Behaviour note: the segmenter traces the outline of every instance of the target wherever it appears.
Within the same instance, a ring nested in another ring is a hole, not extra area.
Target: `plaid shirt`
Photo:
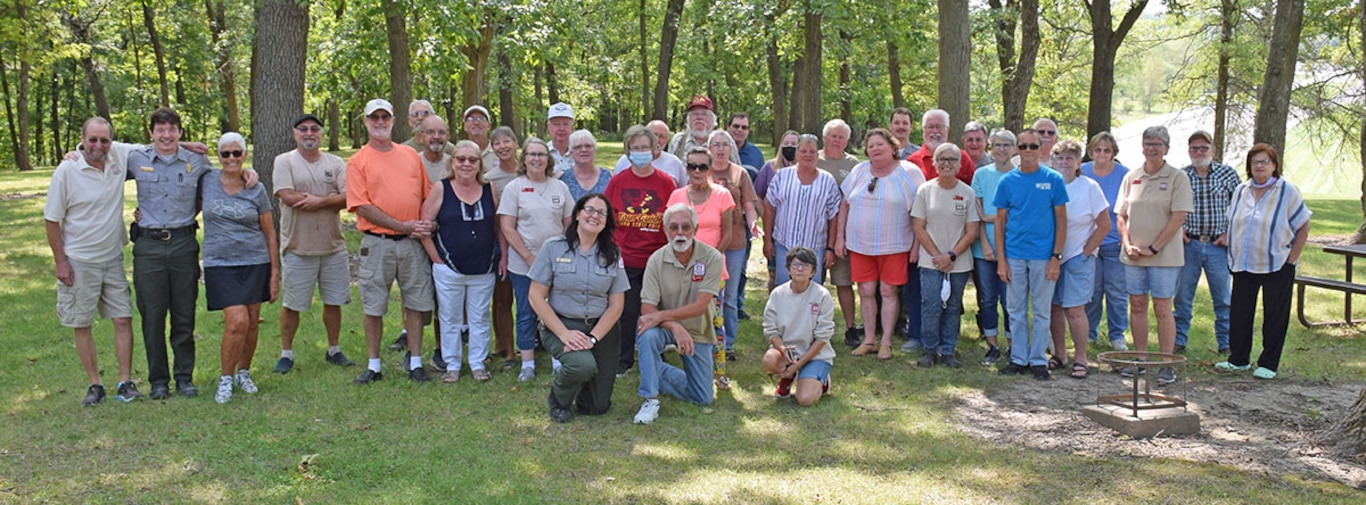
[[[1226,213],[1229,207],[1233,193],[1241,182],[1234,168],[1212,160],[1208,177],[1199,176],[1193,164],[1182,168],[1190,178],[1193,194],[1194,212],[1187,214],[1184,227],[1186,233],[1196,236],[1217,236],[1228,232],[1229,222]]]

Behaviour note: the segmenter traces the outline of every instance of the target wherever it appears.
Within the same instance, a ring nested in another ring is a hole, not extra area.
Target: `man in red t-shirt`
[[[620,357],[617,373],[622,375],[635,364],[636,325],[640,316],[641,290],[645,268],[649,258],[655,251],[668,244],[663,229],[663,216],[669,196],[677,187],[673,178],[649,164],[642,167],[632,165],[631,169],[612,177],[605,191],[616,218],[614,240],[621,251],[622,261],[631,285],[626,294],[626,303],[620,319],[621,335]]]
[[[934,166],[933,153],[938,146],[948,141],[948,133],[950,122],[949,114],[941,109],[932,109],[925,112],[922,119],[923,144],[919,150],[909,156],[907,160],[920,167],[927,181],[933,181],[938,173]],[[970,185],[975,168],[973,161],[967,155],[960,158],[960,169],[956,178]]]

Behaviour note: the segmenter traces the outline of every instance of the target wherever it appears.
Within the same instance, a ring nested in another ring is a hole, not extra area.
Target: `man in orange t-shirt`
[[[434,291],[429,260],[418,239],[431,236],[434,223],[420,220],[420,208],[431,187],[420,157],[412,148],[392,142],[393,107],[387,100],[375,99],[366,104],[364,121],[369,137],[367,144],[348,161],[346,172],[347,209],[357,215],[357,227],[363,234],[359,252],[359,276],[357,282],[364,312],[364,330],[369,358],[367,368],[354,382],[362,385],[382,379],[379,356],[384,316],[387,311],[390,288],[397,280],[404,310],[404,329],[411,335],[421,335],[425,313],[434,310]],[[410,338],[407,345],[411,354],[407,365],[409,378],[420,383],[429,380],[421,363],[421,338]]]

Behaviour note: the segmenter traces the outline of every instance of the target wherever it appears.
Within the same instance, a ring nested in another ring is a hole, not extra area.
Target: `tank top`
[[[443,200],[437,215],[438,230],[435,236],[438,253],[447,266],[464,275],[478,275],[492,273],[500,255],[495,233],[496,217],[491,186],[488,182],[483,185],[480,200],[474,204],[466,204],[453,191],[452,183],[450,179],[442,181]]]

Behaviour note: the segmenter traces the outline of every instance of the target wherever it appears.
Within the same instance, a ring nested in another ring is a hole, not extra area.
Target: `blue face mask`
[[[642,167],[650,163],[653,159],[653,154],[650,152],[630,152],[627,157],[633,165],[637,167]]]

